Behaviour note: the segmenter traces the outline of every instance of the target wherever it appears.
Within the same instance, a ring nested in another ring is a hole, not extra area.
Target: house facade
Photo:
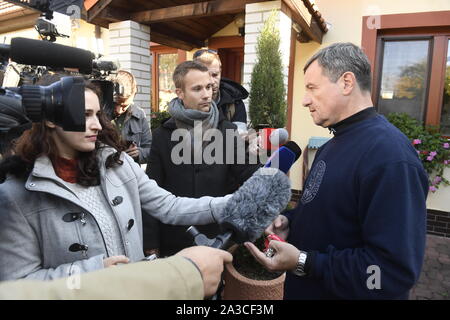
[[[304,92],[302,67],[310,56],[319,49],[335,42],[352,42],[361,46],[371,61],[373,74],[372,99],[379,112],[385,115],[391,112],[405,112],[429,125],[441,125],[441,135],[450,136],[449,128],[450,118],[449,91],[450,49],[450,1],[408,1],[404,0],[392,1],[385,0],[373,1],[358,1],[346,0],[340,1],[318,0],[315,1],[330,27],[328,32],[324,35],[322,44],[312,43],[296,43],[294,90],[291,134],[293,139],[299,142],[302,147],[307,145],[310,137],[330,137],[328,130],[317,127],[310,119],[308,110],[301,107],[301,100]],[[433,234],[450,237],[450,187],[440,187],[436,193],[430,192],[427,200],[428,216],[428,231]],[[423,68],[414,78],[422,80],[418,83],[399,84],[399,72],[418,65]],[[302,176],[302,169],[297,166],[291,174],[295,177]],[[450,179],[450,168],[444,171],[445,178]],[[299,188],[301,179],[294,180],[295,188]],[[409,94],[394,92],[401,89]]]
[[[276,11],[280,32],[288,106],[287,127],[291,139],[297,142],[304,151],[302,156],[290,171],[294,196],[299,197],[305,174],[312,161],[316,148],[331,137],[329,131],[314,125],[307,108],[302,107],[302,98],[304,94],[303,67],[308,58],[321,48],[335,42],[352,42],[361,46],[371,61],[373,73],[372,97],[375,105],[380,113],[405,112],[427,124],[441,126],[441,134],[450,137],[450,89],[446,80],[450,76],[450,2],[446,0],[398,0],[394,1],[384,0],[286,0],[268,1],[246,0],[175,0],[171,1],[119,0],[85,0],[84,5],[84,21],[79,22],[80,27],[71,29],[71,38],[58,40],[63,43],[92,50],[91,43],[103,43],[97,50],[120,63],[122,68],[133,72],[138,80],[137,104],[149,113],[163,110],[166,102],[174,95],[170,73],[179,62],[191,59],[193,53],[199,48],[207,47],[218,50],[223,63],[224,75],[250,88],[251,73],[256,60],[256,41],[263,23],[271,12]],[[427,206],[429,210],[429,233],[450,237],[450,187],[441,187],[438,191],[429,195]],[[405,78],[405,73],[415,71],[414,77]],[[450,181],[450,170],[446,169],[445,176]],[[18,34],[19,29],[8,34]]]

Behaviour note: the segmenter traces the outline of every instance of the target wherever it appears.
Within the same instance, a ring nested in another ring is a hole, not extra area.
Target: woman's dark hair
[[[58,151],[55,143],[52,138],[51,133],[54,129],[47,126],[45,121],[32,124],[32,128],[24,132],[22,136],[17,140],[15,148],[15,155],[11,157],[4,159],[0,165],[0,184],[6,179],[6,175],[10,173],[20,178],[26,179],[32,171],[35,161],[39,156],[47,155],[54,164],[58,156]],[[98,160],[98,153],[104,148],[109,146],[115,148],[116,152],[107,157],[105,164],[106,168],[114,167],[123,163],[120,159],[121,152],[125,150],[125,146],[121,139],[119,134],[101,108],[98,118],[102,128],[98,135],[94,150],[90,152],[80,152],[78,162],[77,183],[84,186],[91,186],[100,184],[100,168]],[[85,81],[85,88],[95,93],[99,99],[101,106],[101,91],[93,82]],[[53,74],[50,81],[54,82],[59,80],[62,76],[56,77]],[[40,84],[45,85],[52,83],[44,83],[49,79],[44,79]]]

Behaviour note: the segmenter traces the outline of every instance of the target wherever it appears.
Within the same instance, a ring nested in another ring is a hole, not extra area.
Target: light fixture
[[[238,28],[238,30],[241,37],[245,36],[245,21],[244,16],[243,14],[239,14],[235,20],[234,19],[234,23]]]
[[[302,28],[296,23],[295,22],[292,24],[292,28],[299,34],[302,32]]]

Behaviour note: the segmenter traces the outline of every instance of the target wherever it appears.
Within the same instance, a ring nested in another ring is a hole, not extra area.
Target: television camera
[[[16,87],[0,87],[0,136],[18,135],[30,127],[33,122],[39,122],[45,119],[53,122],[67,131],[76,131],[81,132],[85,131],[84,80],[89,79],[98,84],[103,94],[103,108],[107,114],[112,115],[114,108],[114,84],[107,78],[118,69],[117,65],[110,61],[94,60],[94,54],[89,51],[62,45],[50,42],[23,38],[13,38],[10,45],[0,44],[0,59],[5,64],[10,61],[29,66],[41,66],[46,71],[63,71],[70,67],[72,71],[68,77],[64,77],[59,81],[48,86],[40,86],[32,84],[26,84]]]

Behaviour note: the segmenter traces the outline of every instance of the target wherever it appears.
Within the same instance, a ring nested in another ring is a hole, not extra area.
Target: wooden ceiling
[[[245,5],[250,3],[261,2],[266,0],[214,0],[210,1],[198,0],[99,0],[87,11],[87,21],[107,28],[109,23],[127,20],[132,20],[142,24],[151,26],[151,38],[153,42],[185,50],[204,46],[207,39],[233,21],[237,14],[245,12]]]
[[[245,6],[251,3],[264,2],[268,0],[84,0],[84,5],[87,10],[82,16],[89,22],[96,25],[108,28],[110,23],[129,20],[150,26],[151,40],[160,44],[185,50],[206,46],[206,42],[210,37],[233,21],[238,14],[245,13]],[[301,29],[298,39],[302,42],[315,41],[321,43],[323,34],[327,32],[327,26],[313,2],[309,0],[281,0],[281,10],[289,16]],[[311,21],[306,21],[300,9],[303,5],[311,13]],[[26,8],[28,0],[6,0],[10,2],[17,3]],[[31,24],[31,17],[36,17],[30,15],[27,23]],[[28,14],[31,12],[27,10],[19,14]],[[45,2],[50,0],[41,0]],[[8,25],[12,27],[13,23]]]
[[[0,34],[27,28],[33,27],[36,21],[40,14],[40,12],[36,10],[26,7],[19,6],[12,3],[0,0]]]

